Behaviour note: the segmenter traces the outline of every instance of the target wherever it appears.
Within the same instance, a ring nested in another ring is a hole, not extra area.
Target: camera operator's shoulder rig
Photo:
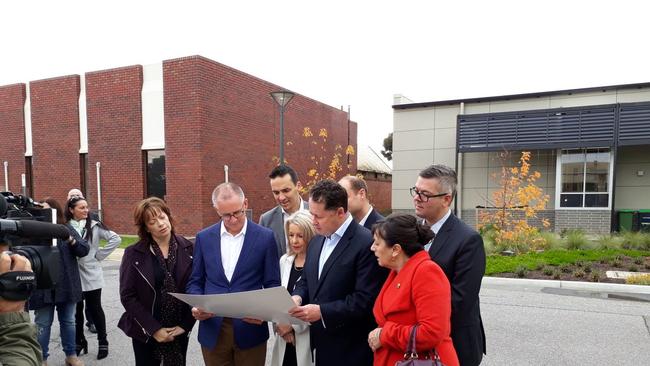
[[[36,285],[35,275],[33,272],[19,271],[9,271],[11,272],[6,272],[0,275],[0,297],[9,301],[24,301],[28,299]]]

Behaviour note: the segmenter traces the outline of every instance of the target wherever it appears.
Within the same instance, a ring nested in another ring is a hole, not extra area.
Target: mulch
[[[527,270],[523,277],[516,273],[500,273],[492,275],[495,277],[516,278],[537,279],[551,280],[574,281],[600,282],[607,283],[625,283],[625,279],[615,279],[606,277],[606,271],[650,272],[650,257],[640,257],[644,260],[641,264],[635,263],[635,258],[624,256],[620,256],[617,261],[613,260],[608,260],[592,262],[586,262],[562,266],[546,266],[542,268],[533,270]],[[553,272],[551,275],[545,274],[545,268],[552,268]]]

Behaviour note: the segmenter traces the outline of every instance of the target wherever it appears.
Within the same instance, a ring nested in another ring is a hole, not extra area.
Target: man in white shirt
[[[274,198],[278,205],[272,209],[262,214],[260,218],[259,224],[272,230],[277,243],[278,255],[280,258],[287,250],[286,246],[287,240],[284,228],[288,217],[299,210],[307,210],[307,203],[301,198],[300,193],[302,186],[294,169],[288,165],[283,164],[275,167],[269,175],[271,188]]]
[[[366,228],[370,230],[376,222],[384,219],[384,217],[376,211],[370,203],[368,196],[369,192],[366,182],[361,178],[354,176],[345,176],[339,180],[339,184],[345,188],[348,198],[348,210],[352,215],[355,221]]]
[[[355,222],[347,211],[347,195],[344,188],[333,180],[324,180],[315,184],[310,193],[309,208],[317,235],[310,242],[301,280],[296,285],[293,298],[297,306],[289,311],[292,316],[310,323],[311,348],[315,350],[315,366],[334,365],[342,366],[351,365],[357,366],[372,365],[372,352],[367,345],[367,334],[376,327],[372,313],[372,307],[387,274],[385,270],[380,268],[370,249],[373,239],[370,232]]]
[[[279,259],[272,231],[247,219],[246,214],[248,203],[241,188],[233,183],[223,183],[214,190],[212,197],[214,207],[222,220],[196,234],[192,272],[187,287],[187,294],[221,294],[262,289],[280,286]],[[258,320],[222,318],[198,308],[192,308],[192,315],[200,321],[198,337],[206,365],[248,365],[252,366],[263,365],[266,357],[266,342],[269,336],[268,325]]]

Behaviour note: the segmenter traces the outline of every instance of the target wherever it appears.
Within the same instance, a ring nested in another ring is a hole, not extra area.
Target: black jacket
[[[86,256],[89,251],[89,246],[86,240],[82,239],[78,233],[72,228],[67,225],[72,237],[76,240],[76,244],[72,246],[68,243],[61,240],[57,241],[58,256],[59,268],[57,277],[54,279],[56,283],[54,287],[50,289],[38,289],[34,291],[29,299],[28,305],[30,310],[36,310],[48,305],[68,303],[76,303],[80,301],[82,297],[82,291],[77,258]]]
[[[486,348],[485,343],[485,336],[480,311],[479,293],[483,276],[485,272],[486,258],[482,238],[478,233],[455,216],[452,213],[440,229],[429,250],[430,256],[444,271],[451,285],[452,297],[451,335],[458,357],[461,366],[472,366],[479,365]]]
[[[120,298],[125,310],[118,323],[118,327],[124,331],[126,335],[142,342],[146,342],[162,326],[158,319],[154,318],[153,311],[156,293],[154,274],[154,256],[152,256],[147,242],[140,241],[126,249],[120,268]],[[193,243],[177,234],[175,237],[178,245],[174,277],[178,289],[183,293],[192,269]],[[180,326],[189,334],[195,321],[191,314],[191,308],[183,302],[183,312]]]

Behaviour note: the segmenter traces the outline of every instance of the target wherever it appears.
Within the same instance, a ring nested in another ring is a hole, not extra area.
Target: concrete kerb
[[[524,289],[559,288],[570,290],[615,293],[642,294],[650,296],[650,286],[621,284],[572,281],[541,280],[527,279],[501,278],[499,277],[484,277],[482,284],[490,286],[497,286]]]

